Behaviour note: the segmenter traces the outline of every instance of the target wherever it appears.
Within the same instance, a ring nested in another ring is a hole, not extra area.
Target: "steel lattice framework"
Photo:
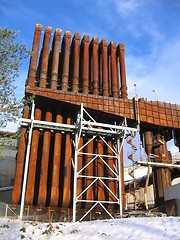
[[[120,156],[125,138],[128,136],[133,134],[138,131],[136,128],[127,127],[126,119],[119,125],[113,124],[115,125],[96,122],[94,118],[84,109],[82,103],[80,113],[78,113],[76,122],[74,125],[66,124],[61,124],[50,122],[44,121],[34,120],[34,115],[35,105],[32,101],[31,112],[31,119],[26,119],[22,118],[20,121],[21,126],[28,126],[29,130],[26,155],[24,176],[23,181],[22,197],[21,200],[20,216],[21,220],[23,216],[27,179],[29,161],[32,136],[32,132],[34,127],[63,131],[72,132],[74,136],[74,154],[73,158],[74,176],[73,206],[73,222],[77,221],[76,216],[76,208],[78,203],[84,202],[92,205],[86,213],[81,217],[80,221],[99,204],[111,218],[114,218],[104,205],[115,204],[119,206],[120,217],[123,213],[122,202],[122,195],[121,178],[122,180],[121,171],[121,165]],[[92,185],[97,183],[97,182],[107,190],[104,191],[108,191],[111,196],[111,200],[107,200],[84,199],[82,198],[83,194],[89,190],[92,186]],[[94,140],[99,140],[103,142],[111,152],[112,154],[107,154],[107,155],[83,151],[81,150],[85,148]],[[103,175],[96,174],[83,174],[89,167],[93,162],[97,160],[101,162],[108,168],[109,172],[113,177],[107,177]],[[90,182],[84,190],[78,193],[78,179],[88,179]],[[85,144],[80,146],[80,137],[89,135],[89,140]],[[109,181],[116,182],[117,188],[114,192],[110,188],[107,183]],[[80,163],[82,155],[90,157],[88,163],[84,164]],[[113,139],[114,144],[111,147],[106,138]]]

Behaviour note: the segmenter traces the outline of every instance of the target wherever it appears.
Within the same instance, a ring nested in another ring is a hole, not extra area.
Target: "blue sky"
[[[29,1],[25,0],[0,0],[0,14],[1,18],[0,23],[1,27],[6,27],[20,31],[19,37],[19,41],[26,44],[29,49],[31,49],[34,29],[36,23],[42,24],[44,30],[46,25],[52,26],[53,30],[60,28],[64,31],[69,30],[73,32],[79,32],[82,36],[86,34],[97,37],[118,43],[124,43],[126,48],[126,60],[127,80],[129,97],[132,98],[137,91],[138,97],[145,97],[151,100],[157,100],[180,104],[180,30],[180,0],[89,0],[41,0],[37,1],[33,0]],[[23,97],[24,89],[24,84],[28,68],[28,61],[24,61],[21,70],[21,75],[17,82],[18,87],[17,92],[19,98]],[[136,84],[136,91],[134,85],[134,84]]]

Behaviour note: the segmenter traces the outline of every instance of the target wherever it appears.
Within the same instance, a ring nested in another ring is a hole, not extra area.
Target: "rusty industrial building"
[[[81,39],[80,34],[67,31],[63,34],[61,29],[56,29],[53,34],[51,27],[46,27],[43,33],[41,24],[36,24],[32,49],[33,53],[30,60],[28,76],[25,87],[25,96],[27,103],[24,108],[17,156],[15,177],[11,203],[18,205],[22,203],[26,206],[32,206],[71,209],[76,205],[76,209],[89,209],[95,204],[107,208],[110,216],[120,203],[121,212],[125,207],[125,191],[123,175],[124,174],[123,141],[129,129],[131,133],[129,140],[130,145],[134,132],[139,131],[144,148],[148,156],[152,156],[149,161],[155,163],[152,167],[152,175],[156,207],[169,213],[172,208],[172,202],[164,203],[164,189],[171,186],[171,169],[172,160],[171,155],[167,149],[167,142],[174,138],[176,146],[180,147],[180,105],[156,101],[147,101],[146,99],[128,98],[128,92],[126,80],[125,57],[125,45],[113,42],[109,43],[105,40],[101,40],[84,35]],[[81,132],[77,134],[77,125],[78,113],[86,109],[85,115],[90,117],[92,121],[87,121]],[[32,98],[34,103],[34,113],[28,99]],[[113,158],[114,150],[117,158]],[[103,129],[108,126],[110,130]],[[118,156],[120,162],[117,166]]]

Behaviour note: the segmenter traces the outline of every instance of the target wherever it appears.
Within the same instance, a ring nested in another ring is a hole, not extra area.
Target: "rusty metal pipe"
[[[145,150],[148,156],[150,155],[151,152],[152,154],[153,140],[153,133],[151,131],[147,131],[143,133],[144,142],[145,148]]]
[[[80,56],[80,34],[76,33],[75,33],[72,41],[73,47],[73,71],[72,76],[73,74],[72,79],[72,90],[74,93],[78,93],[79,87],[79,72]]]
[[[44,133],[43,143],[42,150],[41,170],[40,175],[39,195],[38,196],[38,205],[41,206],[45,206],[46,202],[47,192],[48,171],[49,160],[50,152],[50,148],[51,134],[50,130],[45,130]],[[52,120],[52,111],[50,105],[51,104],[48,104],[46,112],[45,121],[51,122]]]
[[[103,87],[103,96],[108,96],[108,44],[107,40],[103,40],[101,41],[102,57],[102,71]]]
[[[94,200],[94,186],[92,185],[86,192],[86,200]],[[85,175],[89,176],[93,176],[94,174],[94,162],[92,162],[85,170]],[[86,148],[86,152],[92,154],[93,154],[94,148],[93,144],[94,145],[93,141],[89,142],[89,143]],[[87,164],[91,161],[93,157],[90,155],[86,155],[85,160],[85,164]],[[92,183],[92,179],[91,178],[87,178],[86,181],[86,187],[88,186]],[[88,142],[91,139],[87,139]]]
[[[105,188],[102,182],[98,181],[97,190],[97,197],[98,201],[104,201],[105,199]],[[97,175],[100,177],[104,177],[104,166],[105,168],[104,164],[100,158],[98,158],[97,161]],[[97,147],[97,151],[98,155],[103,155],[104,153],[104,144],[103,140],[99,139],[98,138]]]
[[[108,44],[108,96],[111,97],[112,97],[112,83],[111,68],[111,57],[109,48],[110,48]]]
[[[55,90],[57,89],[58,75],[59,62],[60,48],[60,43],[62,30],[57,28],[54,34],[53,45],[52,49],[53,53],[52,67],[51,74],[51,83],[50,87],[51,89],[55,89]]]
[[[120,68],[121,84],[121,98],[126,99],[128,98],[127,90],[126,75],[125,60],[125,48],[124,44],[119,44],[118,46],[119,60],[120,64]]]
[[[111,62],[111,75],[112,83],[111,81],[112,87],[112,93],[113,97],[117,98],[118,97],[119,97],[118,91],[117,76],[117,71],[116,66],[117,68],[116,59],[116,44],[115,42],[111,42],[109,46],[110,50]]]
[[[37,159],[38,151],[39,137],[40,133],[38,129],[34,129],[33,132],[32,137],[32,141],[30,155],[29,167],[27,183],[26,193],[25,200],[25,204],[27,205],[31,205],[33,204],[34,194],[35,183],[36,171]],[[42,111],[41,108],[40,103],[38,104],[36,104],[35,116],[35,120],[41,120]]]
[[[103,95],[103,62],[102,49],[101,44],[100,42],[98,51],[99,59],[99,95]]]
[[[93,38],[92,43],[92,67],[91,65],[92,69],[92,77],[93,89],[93,93],[94,95],[98,95],[99,91],[99,87],[98,70],[99,69],[98,62],[98,53],[99,39],[97,38]]]
[[[34,38],[32,48],[32,54],[30,60],[29,70],[28,75],[28,85],[33,86],[35,86],[36,76],[37,63],[38,57],[39,48],[40,42],[40,38],[42,29],[42,25],[38,24],[36,24],[34,35]]]
[[[69,72],[69,68],[70,52],[70,46],[71,36],[71,32],[67,31],[66,31],[64,36],[63,39],[62,47],[63,57],[63,62],[62,79],[61,90],[64,91],[68,91],[68,86]]]
[[[88,94],[89,90],[89,43],[90,41],[89,36],[85,35],[84,36],[82,40],[81,50],[82,52],[82,63],[81,67],[82,75],[82,93],[87,94]]]
[[[77,181],[77,192],[76,190],[77,197],[83,190],[83,180],[85,179],[81,178],[78,178]],[[81,154],[79,154],[78,159],[78,170],[79,172],[80,168],[81,170],[84,164],[83,159],[83,155]],[[83,145],[83,139],[81,136],[79,140],[78,149],[80,149]],[[81,195],[78,199],[78,200],[82,200],[83,198]],[[80,150],[83,151],[83,150],[84,149]],[[81,174],[83,174],[82,172]]]
[[[126,197],[125,191],[124,176],[124,161],[123,150],[123,146],[121,149],[120,157],[121,171],[121,185],[122,199],[122,205],[123,209],[125,208],[126,204],[126,199],[125,195]],[[122,143],[121,144],[122,146]]]
[[[41,68],[40,79],[39,87],[46,88],[47,80],[48,63],[49,53],[49,48],[50,40],[52,29],[52,28],[47,26],[45,30],[43,43],[42,56]]]
[[[72,145],[71,136],[68,132],[66,135],[65,150],[64,168],[64,177],[63,190],[63,194],[62,207],[68,208],[70,203],[71,197],[73,195],[71,187],[71,180],[72,160]],[[69,117],[67,117],[67,124],[71,124],[71,118]]]
[[[115,168],[115,164],[116,166],[115,160],[113,158],[109,157],[107,160],[107,162],[110,168],[114,171],[116,171]],[[115,186],[116,185],[115,180],[110,180],[109,179],[108,186],[115,195],[116,195]],[[111,140],[109,140],[108,143],[109,146],[107,150],[107,155],[112,156],[114,155],[111,149],[112,147],[113,149],[113,145]],[[115,178],[115,176],[113,172],[109,169],[107,169],[107,177],[111,178]],[[115,201],[115,197],[109,192],[108,200],[111,201]]]
[[[166,168],[157,168],[153,167],[153,183],[155,195],[155,201],[157,206],[159,207],[162,205],[164,205],[164,189],[171,186],[171,174],[170,169]],[[154,160],[157,162],[165,162],[167,155],[167,147],[166,142],[167,141],[163,140],[163,145],[161,145],[158,147],[154,148],[154,153],[159,157]]]
[[[51,207],[56,207],[58,206],[59,194],[59,190],[60,172],[61,160],[62,142],[62,135],[60,132],[56,132],[55,134],[54,151],[53,162],[52,179],[51,195],[50,204]],[[56,120],[57,123],[62,123],[63,121],[63,117],[61,112],[59,111],[57,111]]]
[[[12,195],[12,204],[19,204],[20,200],[22,183],[23,175],[23,171],[25,158],[25,154],[27,141],[27,128],[25,127],[21,127],[20,134],[18,149],[16,161],[16,168],[15,172],[14,185]],[[29,106],[26,106],[24,107],[23,118],[29,118],[29,115],[30,111]]]

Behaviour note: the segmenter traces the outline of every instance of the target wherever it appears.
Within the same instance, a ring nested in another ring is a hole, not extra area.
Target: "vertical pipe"
[[[101,42],[102,54],[102,71],[103,87],[103,96],[108,96],[108,53],[107,55],[108,51],[108,42],[106,40],[102,40]]]
[[[121,84],[121,98],[126,99],[127,99],[128,96],[127,91],[126,76],[125,60],[125,48],[124,44],[119,44],[118,48],[119,58],[120,64],[120,68]]]
[[[117,98],[118,97],[119,97],[118,91],[117,76],[117,71],[116,66],[117,68],[116,59],[116,44],[115,42],[111,42],[109,46],[110,48],[111,64],[111,71],[112,87],[112,93],[113,97]]]
[[[58,75],[59,62],[60,48],[60,43],[62,30],[57,28],[54,34],[53,45],[53,58],[52,62],[51,79],[51,83],[50,87],[51,89],[55,89],[55,90],[57,89]]]
[[[91,186],[86,192],[86,200],[94,200],[94,186]],[[85,170],[85,175],[88,176],[93,176],[94,174],[93,175],[94,162],[92,162]],[[86,152],[90,154],[93,154],[93,149],[94,149],[93,145],[94,145],[92,140],[91,143],[90,141],[86,148]],[[87,164],[92,160],[93,156],[89,155],[86,155],[85,160],[85,164]],[[92,182],[92,178],[87,178],[86,181],[86,187],[90,185]],[[87,139],[88,142],[91,139]]]
[[[153,133],[151,131],[147,131],[143,133],[143,136],[145,148],[146,154],[149,156],[152,151],[153,143]]]
[[[33,131],[31,148],[30,157],[29,167],[28,176],[26,193],[25,202],[26,205],[32,205],[33,203],[34,195],[35,179],[36,173],[37,157],[38,151],[39,137],[40,133],[38,129],[34,129]],[[42,111],[41,108],[40,103],[38,104],[37,102],[35,111],[35,115],[34,119],[37,120],[41,120]]]
[[[71,32],[67,31],[66,31],[64,36],[63,39],[62,47],[63,55],[63,62],[62,77],[62,81],[61,90],[64,91],[68,91],[68,86],[69,72],[69,68],[70,52],[70,46],[71,36]]]
[[[103,71],[103,65],[102,60],[103,62],[102,57],[102,51],[101,42],[99,45],[98,56],[99,54],[99,62],[98,60],[99,64],[99,95],[103,95],[103,74],[102,69]]]
[[[105,200],[105,191],[104,193],[105,189],[104,186],[102,182],[98,181],[97,192],[97,197],[98,201],[101,201]],[[98,177],[104,177],[104,166],[105,168],[104,164],[100,158],[98,158],[97,161],[97,169]],[[98,138],[97,147],[97,152],[99,156],[100,154],[100,156],[104,154],[104,144],[103,140],[99,139]]]
[[[165,204],[164,199],[164,189],[171,186],[171,173],[169,169],[167,168],[153,168],[153,178],[154,184],[155,198],[157,206],[160,207]],[[168,154],[166,142],[167,141],[163,140],[163,144],[158,147],[154,149],[154,153],[160,157],[155,159],[158,162],[165,162],[168,157]]]
[[[77,197],[83,190],[83,180],[82,178],[78,178],[77,181]],[[77,168],[79,172],[80,168],[81,170],[84,164],[83,163],[83,154],[79,153],[78,158],[78,164]],[[83,145],[83,139],[81,136],[79,140],[78,149],[80,149]],[[77,199],[82,200],[82,196]],[[83,151],[82,149],[81,152]]]
[[[77,221],[76,220],[76,208],[77,192],[77,179],[78,163],[78,132],[76,132],[75,137],[75,146],[74,161],[74,180],[73,195],[73,222]]]
[[[111,68],[111,58],[110,49],[110,45],[108,45],[108,96],[111,97],[112,97],[112,83]]]
[[[122,200],[122,208],[124,209],[126,205],[125,191],[124,176],[124,163],[123,148],[122,143],[120,143],[120,150],[121,148],[120,157],[120,161],[121,169],[120,167],[121,171],[121,184]]]
[[[168,163],[172,163],[172,161],[173,160],[169,159],[169,153],[167,147],[167,143],[164,139],[163,142],[165,144],[161,145],[163,155],[162,153],[162,162]],[[170,187],[171,185],[171,174],[170,169],[166,168],[164,168],[165,180],[163,183],[164,184],[164,188]]]
[[[64,176],[63,197],[62,206],[66,208],[69,207],[71,196],[71,177],[72,159],[72,147],[71,136],[68,132],[66,135],[65,151],[64,168]],[[67,117],[67,124],[71,124],[71,118],[69,117]]]
[[[28,76],[28,85],[35,86],[36,76],[37,63],[38,55],[40,40],[41,33],[42,29],[42,25],[38,24],[36,24],[34,35],[34,37],[32,49],[32,55],[30,59],[30,62]]]
[[[50,130],[45,130],[44,133],[43,143],[42,154],[41,166],[40,179],[39,191],[38,200],[38,205],[43,206],[45,206],[46,202],[47,190],[48,169],[50,152],[50,148],[51,134]],[[52,120],[52,115],[50,102],[47,107],[46,112],[45,121],[51,122]]]
[[[120,90],[120,71],[119,58],[117,54],[117,48],[116,50],[116,68],[117,74],[116,72],[117,76],[117,82],[118,94],[119,98],[121,93]]]
[[[99,91],[98,73],[98,45],[99,39],[97,38],[93,38],[92,43],[92,63],[93,67],[92,65],[93,71],[93,93],[94,95],[98,95]]]
[[[120,153],[121,155],[120,149],[122,152],[122,149],[120,147],[120,140],[118,137],[117,142],[117,156],[118,160],[117,158],[118,163],[118,167],[119,175],[118,173],[119,177],[119,184],[118,188],[119,192],[119,204],[120,210],[119,208],[120,212],[120,216],[121,218],[123,213],[122,202],[122,173],[121,164]]]
[[[107,163],[110,168],[114,171],[115,162],[114,158],[108,157],[107,159]],[[114,155],[111,149],[112,147],[113,149],[113,145],[111,140],[110,140],[107,142],[109,146],[107,149],[107,154],[108,156],[112,156]],[[115,194],[115,181],[113,180],[109,180],[108,182],[108,186],[113,193]],[[111,178],[115,178],[115,176],[113,172],[109,169],[107,169],[107,177]],[[107,199],[110,201],[115,201],[115,199],[113,195],[109,192],[109,196],[108,194]]]
[[[40,80],[39,87],[46,88],[47,78],[48,65],[49,55],[49,48],[50,40],[52,29],[52,28],[47,26],[44,34],[43,46],[42,55],[41,69],[40,76]]]
[[[154,166],[153,171],[153,183],[155,195],[155,200],[156,206],[160,207],[160,206],[164,204],[164,200],[163,185],[162,181],[164,181],[163,177],[162,179],[162,168],[155,168]],[[159,156],[158,160],[156,157],[156,161],[161,162],[161,158],[160,157],[161,153],[159,148],[155,148],[154,151],[154,153],[158,156]]]
[[[14,185],[12,195],[12,204],[19,204],[20,200],[21,190],[23,175],[24,162],[25,158],[26,151],[27,133],[27,128],[25,127],[21,127],[20,134],[18,149],[16,161],[16,168],[15,172]],[[30,110],[29,111],[29,106],[26,106],[24,107],[23,118],[29,118],[29,114]]]
[[[84,36],[82,40],[82,64],[81,68],[82,76],[82,93],[87,94],[88,94],[89,88],[89,43],[90,41],[89,36],[85,35]]]
[[[73,68],[72,85],[72,90],[74,93],[78,93],[79,79],[79,69],[80,53],[80,34],[76,33],[75,32],[73,39]]]
[[[52,181],[51,195],[50,206],[52,207],[56,207],[58,206],[59,194],[59,186],[60,174],[61,156],[62,135],[60,132],[56,132],[55,135],[54,149],[53,164]],[[63,122],[63,118],[62,115],[59,110],[57,110],[56,121],[56,123],[61,123]]]

